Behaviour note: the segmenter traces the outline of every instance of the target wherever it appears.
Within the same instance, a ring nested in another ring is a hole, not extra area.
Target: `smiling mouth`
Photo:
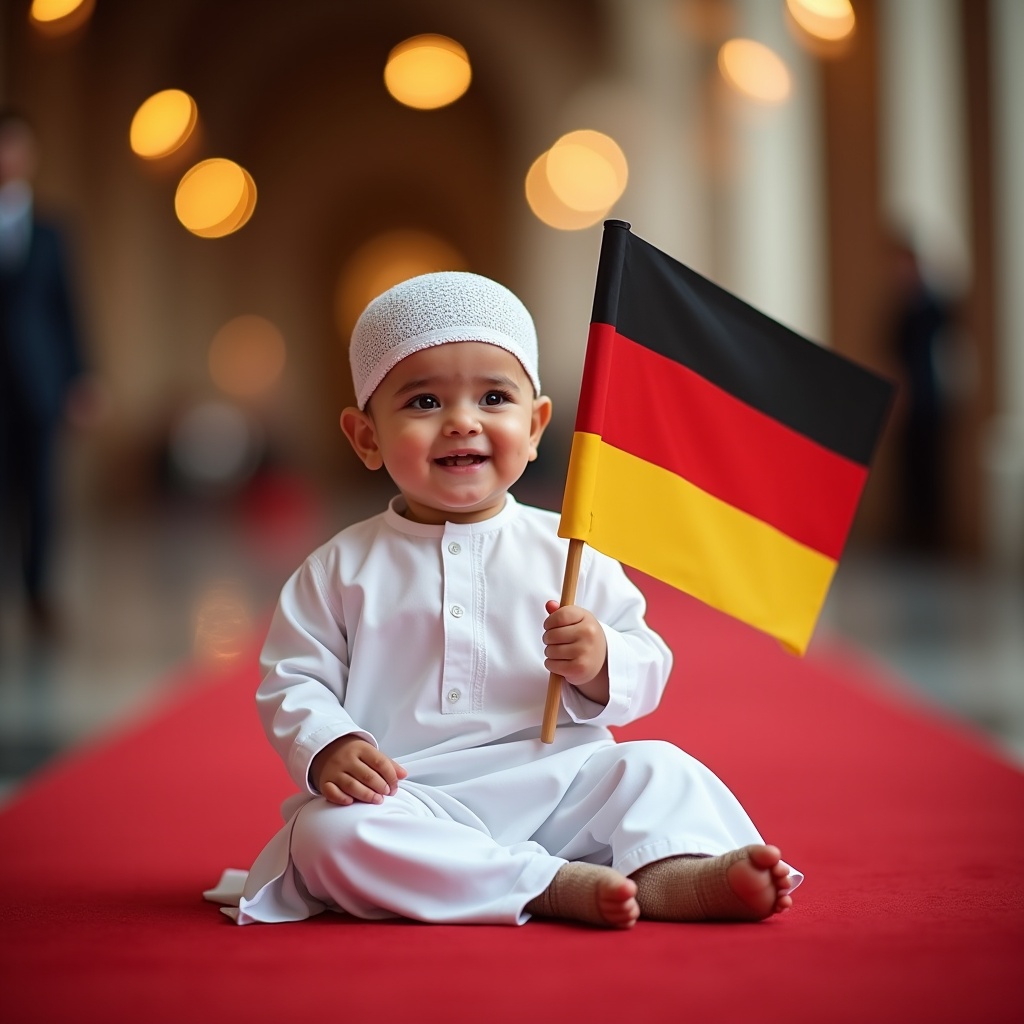
[[[486,461],[487,457],[483,455],[469,454],[456,455],[439,458],[434,460],[437,465],[448,467],[460,467],[480,464]]]

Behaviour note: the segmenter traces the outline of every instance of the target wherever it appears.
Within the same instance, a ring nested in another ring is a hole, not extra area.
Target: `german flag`
[[[804,654],[848,534],[894,391],[891,383],[788,329],[632,234],[626,222],[605,222],[593,312],[559,534],[579,540],[779,639],[788,649]]]

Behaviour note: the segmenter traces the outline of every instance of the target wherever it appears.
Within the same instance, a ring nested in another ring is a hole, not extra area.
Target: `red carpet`
[[[921,706],[898,702],[871,683],[877,668],[825,643],[798,662],[771,641],[646,579],[653,621],[677,652],[677,670],[663,709],[627,734],[669,737],[706,762],[736,791],[763,833],[809,876],[790,914],[759,925],[674,925],[641,922],[631,933],[612,933],[541,921],[517,928],[350,923],[328,914],[301,924],[236,928],[200,897],[226,866],[246,867],[277,824],[277,804],[290,785],[260,731],[252,704],[256,668],[251,662],[223,676],[190,669],[171,685],[172,696],[144,720],[64,760],[34,780],[0,815],[0,1021],[135,1024],[230,1021],[520,1022],[628,1021],[955,1022],[1021,1021],[1024,1009],[1024,774],[995,759],[976,739]]]

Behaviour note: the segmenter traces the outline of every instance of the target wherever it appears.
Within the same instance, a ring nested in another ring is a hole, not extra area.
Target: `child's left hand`
[[[544,623],[545,666],[549,672],[559,675],[593,701],[603,704],[608,703],[607,645],[603,629],[594,615],[588,610],[576,605],[559,606],[558,601],[550,600],[545,607],[549,614]]]

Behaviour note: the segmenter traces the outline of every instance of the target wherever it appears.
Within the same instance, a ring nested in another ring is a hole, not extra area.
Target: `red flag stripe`
[[[617,333],[611,325],[592,323],[585,367],[586,382],[578,409],[576,430],[600,435],[606,443],[677,474],[708,493],[770,525],[795,540],[837,561],[840,556],[867,476],[866,468],[833,452],[739,400],[681,364]]]

